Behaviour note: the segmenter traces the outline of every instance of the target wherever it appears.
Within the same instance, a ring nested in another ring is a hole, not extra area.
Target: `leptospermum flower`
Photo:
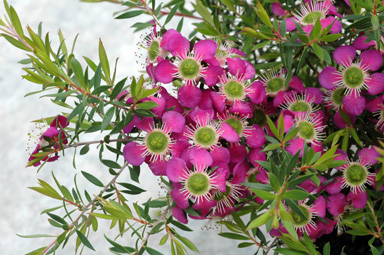
[[[302,116],[311,115],[315,112],[319,110],[321,108],[317,105],[314,105],[315,97],[308,94],[309,93],[305,93],[301,95],[295,94],[287,94],[286,97],[286,102],[280,105],[280,107],[286,110],[288,110],[296,116]]]
[[[232,128],[230,124],[223,122],[224,123],[214,122],[213,120],[213,116],[209,114],[204,115],[206,116],[195,116],[194,120],[196,124],[188,126],[185,135],[189,138],[192,143],[192,146],[196,146],[198,148],[203,148],[207,150],[213,150],[219,146],[219,138],[222,137],[229,142],[239,142],[239,136],[237,132]]]
[[[203,66],[201,61],[213,58],[216,52],[217,44],[214,40],[202,40],[195,43],[192,52],[189,52],[190,48],[190,42],[178,32],[174,29],[170,29],[164,34],[161,46],[170,52],[176,58],[173,64],[170,60],[163,60],[155,67],[155,76],[157,80],[163,83],[168,83],[172,82],[174,78],[178,78],[188,85],[193,85],[202,77],[206,77],[205,81],[208,86],[212,86],[216,84],[219,76],[223,70],[214,66]]]
[[[189,207],[189,200],[198,205],[202,203],[215,202],[212,198],[212,192],[219,189],[222,193],[226,191],[226,181],[224,176],[218,174],[214,171],[208,169],[209,165],[212,164],[212,159],[207,151],[206,153],[200,153],[198,157],[195,160],[195,164],[193,169],[188,169],[187,164],[183,159],[174,157],[168,162],[166,170],[168,178],[174,183],[174,188],[171,192],[172,197],[181,209],[185,209]]]
[[[173,149],[174,140],[171,137],[171,133],[179,133],[183,131],[185,124],[185,119],[180,113],[173,111],[169,111],[164,113],[162,119],[163,124],[159,127],[154,124],[150,120],[147,125],[142,127],[146,134],[140,141],[130,142],[126,144],[123,150],[123,154],[125,159],[129,164],[136,165],[141,165],[144,161],[147,156],[149,157],[149,162],[156,162],[159,160],[164,160],[167,155],[170,154]]]
[[[321,150],[321,142],[326,137],[322,130],[326,127],[322,123],[322,118],[318,115],[311,116],[309,115],[300,115],[295,118],[295,124],[299,129],[296,138],[292,139],[286,149],[289,152],[293,155],[299,150],[303,147],[304,143],[311,144],[315,151]],[[300,156],[303,152],[301,149]]]
[[[357,162],[348,162],[341,170],[343,174],[340,184],[342,185],[342,188],[349,187],[353,193],[364,192],[367,184],[371,186],[374,182],[375,174],[369,172],[368,170],[371,165],[364,161],[360,158]]]
[[[299,202],[299,207],[300,209],[306,217],[306,219],[302,217],[293,210],[291,209],[290,208],[289,212],[292,217],[292,222],[295,229],[300,231],[301,232],[308,232],[314,229],[316,229],[316,225],[313,219],[316,215],[322,218],[325,217],[326,209],[326,204],[325,200],[323,196],[319,196],[315,201],[313,205],[309,206],[303,202]]]
[[[334,59],[341,67],[340,71],[333,67],[326,67],[319,76],[320,83],[324,88],[332,90],[336,88],[343,88],[345,96],[342,97],[342,102],[348,112],[353,115],[356,116],[361,114],[365,107],[365,100],[361,95],[362,90],[367,89],[370,94],[375,95],[381,93],[384,89],[383,75],[374,73],[370,76],[369,71],[377,71],[381,66],[383,61],[380,52],[376,50],[366,50],[360,54],[360,60],[356,62],[353,62],[356,56],[356,48],[346,45],[336,49],[333,55]],[[337,93],[333,99],[340,101],[340,93]],[[340,105],[340,102],[335,102],[336,105]],[[337,92],[341,92],[341,90],[337,90]]]

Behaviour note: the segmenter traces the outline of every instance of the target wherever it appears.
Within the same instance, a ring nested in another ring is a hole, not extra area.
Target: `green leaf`
[[[219,233],[219,237],[220,236],[230,239],[239,240],[249,240],[249,237],[243,235],[227,232],[222,232],[224,233]]]
[[[252,193],[253,192],[262,199],[265,200],[274,200],[276,197],[276,195],[272,193],[262,190],[259,190],[251,188]]]
[[[137,108],[149,110],[154,108],[158,106],[160,106],[155,102],[151,101],[147,101],[145,102],[144,102],[136,104],[136,106]]]
[[[342,37],[342,34],[336,33],[337,34],[332,34],[326,35],[320,38],[319,41],[324,42],[331,42],[335,41],[341,37]]]
[[[197,248],[193,242],[188,239],[177,234],[178,235],[175,235],[179,240],[191,250],[197,252],[199,252],[198,248]]]
[[[72,58],[71,63],[72,68],[74,72],[76,79],[79,83],[81,88],[85,88],[85,84],[83,72],[81,65],[75,58]]]
[[[101,160],[103,164],[111,168],[113,168],[120,169],[121,167],[119,164],[114,161],[108,160]]]
[[[10,15],[9,15],[13,26],[18,35],[22,38],[24,35],[21,23],[19,18],[16,12],[12,6],[10,6]]]
[[[84,146],[80,151],[80,155],[85,155],[89,150],[89,145],[88,144]]]
[[[62,225],[67,225],[67,223],[64,219],[59,216],[48,212],[47,215],[53,219],[54,220],[58,222],[59,223],[64,224]]]
[[[110,97],[111,100],[115,99],[122,90],[123,87],[127,79],[128,78],[125,78],[120,81],[114,86],[111,94]]]
[[[126,12],[116,17],[115,19],[127,19],[135,17],[140,15],[146,12],[142,10],[136,10],[132,11]]]
[[[111,85],[110,72],[110,68],[108,58],[105,49],[101,40],[99,42],[99,57],[102,69],[104,71],[105,77],[107,80],[107,84],[110,85]]]
[[[84,171],[81,171],[81,172],[85,178],[93,184],[99,187],[104,187],[103,183],[98,179],[94,176]]]
[[[129,183],[117,183],[120,185],[130,190],[132,192],[128,194],[139,194],[146,191],[147,190],[145,190],[134,185]]]
[[[257,217],[257,218],[250,222],[247,228],[247,231],[251,229],[257,228],[267,223],[270,218],[271,218],[273,214],[272,211],[268,211],[263,214]]]
[[[178,9],[181,3],[179,3],[175,5],[172,9],[167,16],[167,17],[163,25],[164,26],[169,23],[174,16]]]
[[[22,238],[38,238],[53,237],[57,237],[53,235],[41,234],[29,235],[25,235],[15,234],[18,236]]]
[[[325,60],[324,59],[324,54],[322,49],[318,44],[314,43],[312,44],[311,45],[311,46],[314,52],[321,61]]]
[[[272,132],[275,136],[275,137],[279,137],[279,135],[278,131],[276,127],[272,121],[269,117],[270,116],[266,116],[268,124],[269,127]]]
[[[268,144],[268,145],[264,147],[263,152],[265,152],[278,149],[279,148],[281,148],[281,144]]]
[[[306,215],[302,212],[297,203],[296,203],[289,199],[285,199],[285,201],[290,208],[292,210],[301,217],[307,220],[307,219]]]
[[[323,255],[330,255],[330,249],[331,251],[330,247],[330,243],[328,242],[324,245],[323,250]]]
[[[213,26],[214,26],[214,22],[211,14],[202,2],[201,0],[197,0],[195,5],[192,2],[192,6],[193,4],[195,10],[201,15],[203,19]]]
[[[275,251],[279,253],[277,254],[288,255],[308,255],[307,253],[301,252],[286,248],[276,248]]]
[[[287,199],[300,200],[302,200],[308,197],[309,193],[305,191],[299,190],[288,190],[290,191],[286,191],[283,197]]]
[[[151,255],[162,255],[164,254],[154,249],[149,247],[145,247],[145,250]]]
[[[79,238],[84,245],[90,249],[94,251],[95,251],[95,250],[85,235],[78,230],[76,230],[76,232]]]
[[[255,8],[254,8],[257,15],[264,24],[271,29],[273,29],[273,25],[272,24],[270,18],[264,8],[259,1],[258,1]]]
[[[112,106],[106,113],[102,122],[101,127],[101,131],[105,130],[108,126],[108,124],[109,126],[114,115],[114,110],[115,110]]]
[[[309,40],[311,41],[318,38],[320,34],[322,27],[320,21],[320,19],[316,19],[318,20],[316,21],[314,26],[311,31],[309,36]]]
[[[10,43],[14,46],[25,51],[33,51],[30,48],[23,43],[6,34],[1,34],[1,36],[2,36]]]

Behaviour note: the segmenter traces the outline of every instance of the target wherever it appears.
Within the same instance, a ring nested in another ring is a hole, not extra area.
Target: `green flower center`
[[[332,98],[331,96],[333,102],[337,105],[341,105],[343,104],[342,100],[344,96],[344,88],[338,88],[340,89],[336,89],[332,94]]]
[[[237,81],[228,81],[224,86],[224,92],[227,97],[227,98],[234,99],[239,99],[243,97],[244,95],[244,85],[241,83]]]
[[[357,88],[363,85],[364,83],[364,73],[361,69],[357,67],[351,66],[344,71],[343,78],[345,85],[352,89]]]
[[[368,175],[367,172],[367,171],[364,167],[359,164],[352,164],[354,165],[350,165],[345,171],[345,176],[347,183],[353,186],[358,186],[365,183]]]
[[[228,119],[224,121],[229,124],[239,135],[241,135],[243,131],[243,126],[240,120],[239,120],[235,118],[228,118]]]
[[[307,219],[306,219],[302,217],[291,209],[290,212],[289,212],[292,217],[293,221],[293,225],[297,226],[298,227],[302,227],[306,225],[310,222],[311,218],[311,214],[309,210],[306,206],[300,205],[299,206],[299,207],[304,215],[305,215]]]
[[[299,112],[306,112],[310,110],[311,108],[310,104],[304,101],[297,101],[293,103],[289,108],[289,110]]]
[[[206,173],[195,173],[191,175],[186,182],[186,187],[189,192],[193,195],[200,196],[205,194],[208,192],[209,192],[210,187],[210,183],[209,178]]]
[[[182,77],[183,77],[187,79],[194,79],[199,75],[200,71],[200,67],[197,61],[193,59],[189,58],[187,58],[182,61],[179,66],[179,71]]]
[[[315,136],[315,130],[314,125],[310,123],[307,121],[301,121],[298,123],[299,131],[299,136],[306,140],[312,140]]]
[[[157,131],[153,131],[146,136],[146,145],[149,151],[153,153],[160,154],[166,151],[169,145],[169,137],[165,134],[163,132]]]
[[[274,93],[278,92],[284,87],[285,81],[284,79],[279,77],[274,77],[276,78],[273,78],[266,83],[266,91],[269,93]]]
[[[152,61],[156,59],[158,55],[160,46],[158,42],[155,39],[151,44],[149,48],[149,59]]]
[[[194,137],[196,142],[200,145],[205,148],[208,148],[216,143],[216,134],[215,130],[212,127],[206,126],[198,129],[195,133]]]
[[[323,13],[319,11],[314,11],[316,12],[312,12],[308,14],[304,17],[303,17],[302,21],[307,24],[314,24],[317,20],[318,19],[322,17],[323,17]]]
[[[254,123],[259,125],[260,127],[264,127],[267,122],[266,114],[264,113],[265,112],[259,109],[255,109],[254,111],[254,115],[253,116],[252,121],[254,121]]]

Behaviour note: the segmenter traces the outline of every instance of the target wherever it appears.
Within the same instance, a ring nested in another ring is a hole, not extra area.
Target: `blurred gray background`
[[[40,98],[39,94],[27,97],[23,96],[29,92],[39,90],[40,86],[22,79],[23,72],[22,65],[16,62],[27,57],[22,51],[12,46],[5,39],[0,38],[0,156],[1,167],[0,182],[1,198],[0,225],[0,255],[23,254],[51,243],[54,238],[24,239],[16,235],[46,234],[57,235],[61,233],[60,229],[54,228],[48,223],[46,215],[39,215],[43,210],[60,205],[59,201],[48,198],[27,188],[37,186],[37,179],[43,179],[55,187],[51,174],[53,170],[60,183],[72,190],[74,177],[77,173],[79,183],[85,181],[79,170],[90,172],[105,183],[111,179],[107,168],[98,163],[97,153],[90,153],[82,157],[77,157],[76,163],[77,169],[72,168],[73,154],[67,152],[65,157],[61,157],[57,162],[49,163],[37,174],[37,168],[25,168],[29,155],[26,147],[34,147],[35,138],[29,140],[28,133],[32,132],[36,133],[35,126],[30,121],[59,114],[66,109],[52,104],[48,98]],[[142,68],[137,64],[135,54],[138,50],[139,34],[134,34],[130,26],[141,18],[143,22],[149,20],[148,16],[131,20],[113,20],[113,12],[124,10],[118,4],[102,3],[95,4],[83,3],[78,0],[9,0],[9,4],[14,6],[19,15],[24,29],[28,23],[36,32],[39,23],[43,21],[43,33],[49,32],[54,50],[59,47],[57,32],[61,28],[69,48],[76,34],[79,35],[74,53],[78,60],[82,60],[82,56],[86,56],[98,62],[98,39],[102,39],[110,60],[111,66],[114,66],[114,59],[119,58],[117,73],[118,80],[131,75],[137,75]],[[189,226],[196,231],[185,235],[198,246],[201,254],[254,254],[255,248],[237,249],[238,242],[216,236],[219,230],[202,230],[207,221],[190,221]],[[146,201],[150,196],[157,197],[159,191],[157,178],[147,169],[142,169],[141,184],[149,191],[138,197],[131,197],[132,201]],[[104,238],[101,230],[96,233],[91,232],[89,239],[97,252],[85,248],[83,254],[108,254],[108,248],[111,246]],[[149,239],[151,245],[166,254],[170,254],[169,245],[158,247],[161,235]],[[72,238],[64,250],[59,249],[57,254],[74,254],[74,246],[75,238]],[[130,235],[126,235],[117,242],[127,245],[133,245]],[[91,185],[82,186],[90,191],[91,195],[98,193],[99,189]],[[108,237],[113,239],[117,234],[104,225]],[[122,175],[120,181],[129,181],[129,174]],[[91,138],[102,139],[101,134],[95,133]],[[5,13],[4,7],[0,4],[0,14]],[[176,28],[178,19],[172,22]],[[102,219],[98,223],[103,226]],[[191,21],[185,20],[184,25]],[[168,28],[173,26],[169,23]]]

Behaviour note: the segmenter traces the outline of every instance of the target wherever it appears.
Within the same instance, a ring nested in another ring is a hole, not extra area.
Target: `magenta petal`
[[[375,98],[369,101],[366,105],[366,110],[372,112],[376,112],[380,107],[383,103],[383,99],[381,97],[379,98]]]
[[[230,50],[232,54],[235,54],[240,56],[246,58],[247,56],[244,52],[236,48],[231,48]]]
[[[298,186],[302,188],[308,192],[310,193],[316,189],[317,187],[315,183],[310,179],[307,180],[299,184]]]
[[[243,161],[236,164],[233,170],[233,178],[231,183],[234,184],[239,184],[243,182],[245,178],[247,170],[248,171],[250,167],[250,165],[246,162],[248,161]]]
[[[169,51],[169,47],[168,44],[169,40],[176,36],[182,36],[177,30],[173,29],[169,29],[168,31],[164,33],[163,37],[162,37],[160,46],[166,50]]]
[[[296,91],[300,93],[302,93],[305,89],[303,82],[296,76],[295,77],[294,75],[289,83],[289,87],[293,88]]]
[[[175,143],[171,145],[171,152],[173,157],[181,157],[181,154],[182,152],[187,150],[190,145],[188,141],[186,140],[180,139],[175,142]]]
[[[219,132],[221,133],[221,137],[222,137],[228,141],[229,142],[238,142],[239,140],[239,135],[236,130],[233,129],[228,123],[224,122],[223,122],[220,128]]]
[[[53,121],[51,122],[50,127],[63,128],[67,127],[69,124],[69,123],[66,117],[65,117],[61,115],[57,115],[59,116],[55,117]]]
[[[229,112],[231,113],[235,113],[239,114],[243,117],[250,118],[252,118],[253,114],[253,107],[251,103],[250,102],[242,101],[235,101],[233,105],[229,108]]]
[[[182,175],[183,177],[185,170],[186,172],[186,163],[183,159],[174,157],[175,158],[170,159],[167,165],[166,169],[166,173],[170,181],[174,182],[178,182],[182,180]]]
[[[201,109],[197,106],[192,109],[191,110],[189,114],[191,119],[195,122],[204,125],[208,124],[208,122],[214,118],[215,114],[214,110],[212,108],[208,109]]]
[[[46,137],[52,138],[59,135],[60,131],[55,127],[51,127],[47,129],[42,135]]]
[[[213,105],[219,113],[225,112],[224,111],[226,105],[225,100],[225,95],[222,94],[211,90],[210,95]]]
[[[305,93],[306,94],[308,99],[314,99],[313,103],[314,102],[316,104],[321,104],[323,101],[324,96],[322,91],[318,88],[314,87],[307,87]]]
[[[262,148],[253,148],[249,151],[248,158],[249,162],[255,167],[260,166],[260,164],[256,161],[266,161],[266,153],[261,151],[264,149]]]
[[[361,191],[357,191],[356,193],[351,192],[347,195],[347,199],[348,201],[352,200],[354,208],[360,209],[364,208],[367,203],[367,198],[368,196],[366,191],[360,192]]]
[[[178,220],[180,222],[184,224],[187,224],[188,222],[188,220],[183,210],[177,206],[176,206],[172,208],[172,216]]]
[[[160,118],[164,112],[165,110],[166,102],[164,98],[160,97],[151,96],[148,98],[159,105],[151,110],[156,116]]]
[[[295,138],[289,141],[290,144],[286,147],[286,149],[290,154],[295,155],[300,149],[300,157],[302,157],[303,153],[304,140],[301,138]]]
[[[217,44],[214,40],[206,39],[207,40],[202,40],[194,44],[194,52],[196,57],[198,58],[202,57],[202,60],[205,60],[213,58],[215,56],[217,48],[218,48]]]
[[[197,105],[200,101],[202,97],[202,91],[197,87],[193,85],[184,85],[179,89],[178,94],[178,98],[180,102],[181,105],[188,108],[192,108]]]
[[[190,42],[178,32],[176,31],[178,33],[172,33],[171,37],[170,35],[167,42],[167,49],[173,56],[177,56],[181,58],[185,58],[190,48]]]
[[[285,19],[286,21],[286,31],[289,32],[295,30],[296,30],[296,26],[294,22],[294,19],[297,23],[297,19],[293,17],[292,17]]]
[[[250,129],[246,131],[247,136],[246,139],[246,144],[253,148],[263,147],[262,146],[266,141],[265,137],[265,133],[264,130],[259,126],[260,125],[254,124]]]
[[[358,152],[358,156],[361,160],[361,164],[363,165],[367,164],[372,165],[374,165],[379,161],[376,159],[380,157],[380,154],[373,148],[363,148]]]
[[[334,121],[335,125],[341,129],[344,129],[347,125],[345,121],[343,119],[339,111],[337,111],[334,116]],[[344,109],[344,111],[348,116],[352,124],[354,124],[356,120],[356,119],[355,115],[350,114],[349,112]]]
[[[377,50],[372,50],[367,50],[361,53],[360,56],[361,66],[364,67],[369,67],[369,70],[372,71],[377,71],[381,66],[383,62],[382,56],[380,52]]]
[[[376,42],[373,40],[369,42],[366,42],[367,36],[362,35],[358,37],[357,37],[353,43],[353,47],[354,47],[358,50],[365,50],[371,47],[376,45]]]
[[[257,81],[255,81],[250,85],[249,90],[250,91],[247,96],[248,96],[253,104],[258,104],[262,103],[265,97],[266,97],[266,93],[265,88],[261,82]]]
[[[189,158],[190,158],[190,162],[195,166],[200,169],[204,169],[212,165],[213,161],[213,160],[209,152],[206,149],[194,147],[190,149]]]
[[[256,73],[255,69],[252,64],[251,65],[248,61],[244,60],[245,66],[246,66],[246,70],[244,75],[244,79],[252,79],[254,77]]]
[[[161,82],[167,84],[165,83],[169,83],[173,81],[174,75],[177,71],[177,69],[172,63],[170,60],[164,60],[157,65],[154,72],[155,76],[156,79]]]
[[[213,107],[212,101],[210,96],[211,90],[207,89],[202,91],[202,98],[198,105],[199,108],[204,109],[212,109]]]
[[[179,208],[183,209],[187,209],[189,207],[188,198],[186,194],[182,192],[181,188],[174,188],[170,193],[176,203]]]
[[[211,152],[211,156],[213,160],[214,163],[212,164],[216,165],[220,163],[229,164],[230,160],[230,154],[228,149],[224,147],[217,147],[212,151]]]
[[[344,106],[349,113],[355,116],[357,116],[361,114],[364,111],[365,107],[365,99],[363,96],[359,95],[354,96],[356,95],[353,93],[348,94],[350,95],[345,95],[342,100]]]
[[[230,153],[230,161],[233,163],[237,163],[243,161],[247,156],[247,150],[245,146],[238,143],[231,143],[228,149]]]
[[[384,74],[382,73],[374,73],[369,77],[371,78],[367,81],[368,89],[368,93],[372,95],[377,95],[383,92],[384,90]]]
[[[155,176],[165,176],[166,174],[166,167],[168,162],[164,160],[155,160],[157,161],[150,162],[148,165],[151,170]]]
[[[295,123],[294,118],[292,115],[286,114],[285,114],[283,118],[284,118],[284,126],[285,128],[284,133],[287,133],[290,129]]]
[[[155,76],[155,71],[154,73],[155,67],[154,69],[153,63],[151,63],[146,66],[146,70],[149,76],[154,82],[156,85],[157,81],[157,80]],[[118,99],[120,94],[117,97]]]
[[[331,90],[335,88],[336,87],[335,83],[337,80],[337,72],[336,68],[331,66],[326,66],[322,71],[319,76],[319,81],[321,86],[326,89]]]
[[[318,216],[322,218],[324,218],[326,213],[326,205],[325,198],[322,196],[320,196],[315,200],[314,205],[311,209],[311,212],[315,213]]]
[[[278,2],[274,2],[276,3],[272,3],[271,6],[272,13],[276,16],[285,16],[289,13],[286,10],[282,9],[281,4]]]
[[[151,130],[154,124],[154,120],[153,117],[145,117],[141,119],[139,117],[135,122],[136,127],[142,130],[147,131]]]
[[[165,129],[170,132],[180,133],[180,132],[184,131],[185,123],[185,117],[181,114],[175,111],[168,111],[164,113],[162,117],[162,120],[165,125]]]
[[[130,142],[126,144],[123,149],[123,154],[125,159],[128,163],[132,165],[137,166],[141,165],[144,161],[145,157],[144,159],[143,153],[145,148],[135,142]]]
[[[207,85],[208,86],[212,86],[216,85],[219,81],[219,77],[221,76],[223,72],[223,68],[219,66],[209,65],[207,68],[202,71],[202,73],[204,76],[204,80]]]
[[[243,60],[237,57],[235,58],[227,58],[228,71],[233,75],[244,74],[246,70],[246,66]]]
[[[334,53],[333,56],[336,62],[340,65],[346,66],[347,62],[348,63],[354,62],[353,61],[356,56],[356,51],[354,47],[348,45],[344,45],[337,48]]]
[[[270,181],[269,182],[269,177],[265,169],[261,168],[259,171],[259,173],[257,173],[256,178],[257,181],[264,184],[268,184]]]
[[[339,33],[342,29],[342,24],[339,20],[335,20],[335,17],[330,16],[324,19],[321,19],[320,24],[321,22],[322,28],[323,28],[327,27],[333,23],[331,22],[334,22],[332,26],[331,25],[330,33]]]
[[[339,216],[339,215],[344,213],[344,208],[347,204],[346,196],[341,193],[339,193],[337,194],[328,196],[327,207],[328,212],[335,217]]]

